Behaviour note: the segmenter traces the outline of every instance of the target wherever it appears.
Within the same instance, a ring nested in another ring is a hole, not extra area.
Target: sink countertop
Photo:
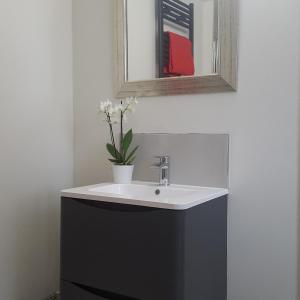
[[[147,182],[135,181],[130,184],[125,185],[110,183],[106,183],[63,190],[61,193],[61,197],[66,197],[79,199],[90,200],[114,203],[150,207],[177,210],[185,210],[217,198],[228,195],[229,191],[224,188],[216,188],[195,186],[171,184],[170,186],[166,187],[157,186],[157,183]]]

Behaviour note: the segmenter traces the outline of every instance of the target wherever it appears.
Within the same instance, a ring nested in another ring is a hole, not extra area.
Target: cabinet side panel
[[[227,296],[227,195],[218,199],[213,200],[195,207],[187,211],[185,217],[185,239],[184,268],[185,286],[183,299],[190,300],[197,300],[201,299],[210,300],[226,300]]]

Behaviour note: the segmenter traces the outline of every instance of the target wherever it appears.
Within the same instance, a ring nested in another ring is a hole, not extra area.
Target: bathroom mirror
[[[231,91],[235,90],[237,85],[237,0],[115,0],[116,25],[116,71],[116,97],[137,96],[150,96]]]

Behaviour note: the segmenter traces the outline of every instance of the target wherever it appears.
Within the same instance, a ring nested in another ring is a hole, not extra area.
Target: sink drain
[[[159,189],[158,188],[155,192],[156,195],[160,195],[160,193],[161,193]]]

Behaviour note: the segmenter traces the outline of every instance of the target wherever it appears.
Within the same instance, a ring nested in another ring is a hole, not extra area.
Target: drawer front
[[[104,297],[98,295],[93,291],[87,288],[81,287],[75,284],[63,281],[62,283],[61,281],[61,300],[110,300],[107,298],[102,298]]]
[[[101,202],[62,198],[61,257],[61,278],[67,281],[74,282],[102,290],[109,291],[135,299],[148,300],[174,300],[181,299],[183,284],[182,264],[183,230],[181,214],[175,211],[127,205],[113,204]]]

